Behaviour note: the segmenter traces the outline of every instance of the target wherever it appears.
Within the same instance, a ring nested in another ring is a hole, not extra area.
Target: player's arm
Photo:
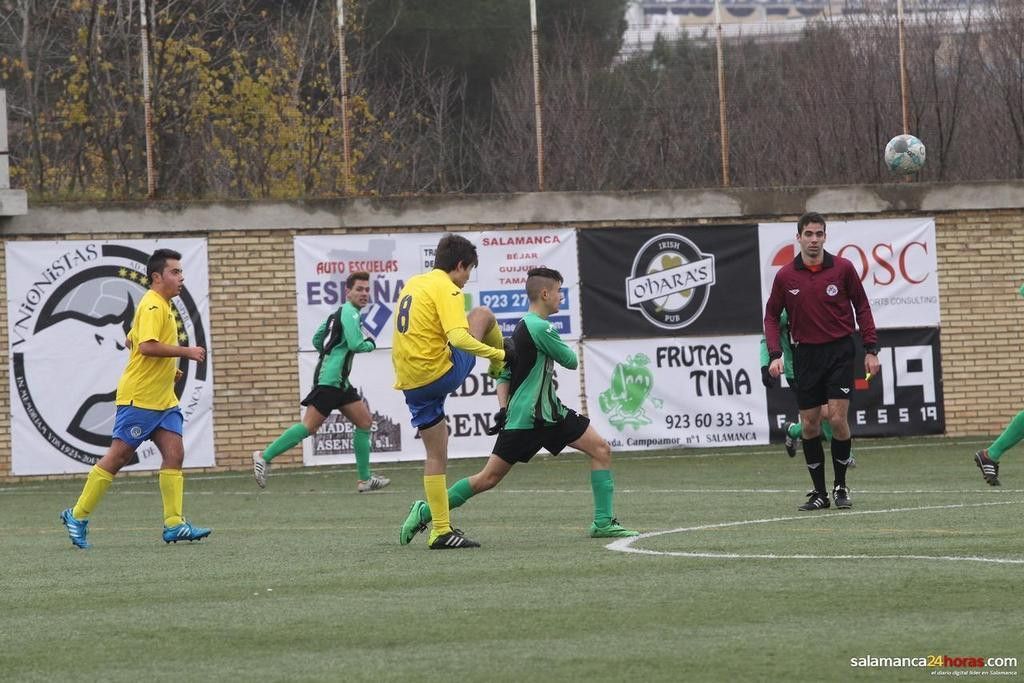
[[[352,308],[346,310],[342,318],[342,324],[346,347],[355,353],[360,353],[372,351],[376,348],[375,341],[364,337],[358,311]]]
[[[321,353],[323,352],[323,344],[327,328],[328,319],[324,319],[315,332],[312,339],[312,344],[317,351]]]
[[[578,368],[578,359],[575,351],[562,340],[557,330],[550,323],[546,323],[542,329],[530,329],[531,335],[536,345],[542,352],[550,357],[559,365],[571,370]]]
[[[453,347],[461,349],[474,355],[496,361],[503,361],[505,356],[503,349],[498,349],[482,342],[474,338],[469,332],[468,327],[457,327],[446,331],[446,335],[449,342]]]
[[[468,322],[464,308],[462,292],[455,286],[434,291],[432,296],[441,326],[445,333],[448,341],[453,347],[463,350],[476,356],[498,361],[503,361],[505,357],[504,350],[495,348],[476,339],[469,333]]]
[[[183,346],[166,344],[159,341],[162,326],[165,322],[163,312],[154,306],[147,310],[140,313],[138,320],[138,328],[135,334],[135,338],[138,343],[138,350],[141,355],[149,357],[170,357],[185,358],[199,362],[205,359],[205,349],[197,346]]]
[[[856,314],[856,322],[860,332],[865,352],[872,355],[877,355],[878,347],[877,332],[868,298],[861,282],[851,265],[846,271],[847,275],[847,286],[850,300]]]
[[[763,321],[764,327],[764,337],[769,357],[773,361],[782,357],[782,350],[779,342],[781,326],[780,318],[784,308],[784,290],[777,277],[773,283],[769,298],[766,304],[765,313]]]

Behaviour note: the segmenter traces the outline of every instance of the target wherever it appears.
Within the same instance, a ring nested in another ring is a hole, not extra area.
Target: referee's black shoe
[[[852,508],[852,503],[849,494],[849,488],[838,485],[834,487],[833,496],[836,508],[841,509],[848,509]]]
[[[806,503],[798,507],[798,510],[805,511],[812,511],[830,508],[830,504],[828,494],[824,492],[812,491],[807,495],[808,499]]]
[[[461,530],[453,529],[449,532],[438,536],[429,544],[429,549],[448,549],[471,548],[479,548],[480,544],[466,537]]]

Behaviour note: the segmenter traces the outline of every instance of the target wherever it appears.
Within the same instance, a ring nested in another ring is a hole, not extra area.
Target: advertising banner
[[[11,242],[5,243],[10,377],[12,472],[15,476],[86,472],[103,456],[111,441],[117,384],[129,358],[124,342],[137,305],[148,288],[146,267],[150,253],[161,247],[180,251],[185,275],[185,290],[170,303],[179,323],[179,344],[207,348],[207,360],[199,364],[182,359],[177,367],[184,373],[175,388],[184,417],[185,467],[214,466],[212,401],[213,397],[212,345],[209,335],[209,293],[207,247],[204,239],[162,239],[158,240]],[[162,460],[153,443],[143,442],[128,470],[159,469]]]
[[[351,272],[368,271],[371,277],[371,304],[363,312],[364,325],[377,341],[378,349],[392,347],[393,318],[399,292],[409,277],[431,270],[436,246],[444,232],[398,234],[296,236],[294,243],[298,321],[300,350],[313,352],[312,337],[318,325],[345,301],[345,281]],[[575,232],[571,229],[459,232],[477,246],[479,262],[464,290],[466,309],[485,304],[493,310],[504,333],[508,337],[529,307],[524,287],[527,273],[533,267],[545,266],[559,270],[565,281],[563,310],[550,318],[564,339],[573,340],[580,337],[579,275],[577,261]]]
[[[858,338],[857,343],[858,354],[855,365],[858,375],[852,396],[848,416],[853,436],[877,437],[940,434],[945,433],[939,331],[933,328],[887,329],[879,332],[881,373],[868,382],[863,379],[863,352]],[[787,421],[795,421],[798,415],[795,396],[783,377],[781,386],[767,391],[769,419],[773,441],[783,440],[782,425]]]
[[[872,307],[872,314],[877,328],[936,327],[939,323],[939,304],[935,223],[933,218],[913,218],[909,219],[885,219],[827,223],[825,248],[828,252],[849,259],[859,274]],[[790,223],[766,223],[759,226],[758,232],[760,248],[762,307],[767,301],[775,275],[782,266],[792,261],[799,252],[795,221]]]
[[[712,447],[768,443],[768,430],[764,388],[760,380],[758,335],[673,339],[589,340],[583,343],[587,403],[592,424],[616,450],[626,451],[686,447]]]
[[[580,274],[586,285],[581,294],[581,302],[585,311],[584,332],[585,337],[608,338],[759,333],[764,310],[757,299],[758,275],[758,256],[753,247],[757,238],[755,225],[661,229],[601,229],[581,230],[579,234]]]
[[[411,424],[403,393],[391,387],[394,377],[390,349],[379,349],[373,352],[356,354],[349,379],[367,401],[373,421],[371,440],[371,463],[424,459],[424,448]],[[478,360],[477,366],[457,391],[450,395],[446,402],[446,413],[450,430],[448,452],[450,458],[483,457],[490,455],[496,437],[484,434],[498,409],[495,384],[487,374],[488,361]],[[303,441],[303,462],[307,465],[355,463],[352,441],[354,427],[339,413],[334,411],[317,433]],[[565,405],[580,411],[579,372],[557,368],[556,379],[560,397]],[[297,417],[300,399],[310,390],[318,355],[314,352],[300,352],[298,356],[301,396],[296,398]]]

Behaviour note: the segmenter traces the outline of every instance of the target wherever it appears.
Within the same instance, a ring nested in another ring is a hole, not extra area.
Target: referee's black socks
[[[846,471],[850,460],[850,456],[852,445],[852,439],[841,440],[834,437],[830,444],[835,476],[835,485],[846,488]]]
[[[811,439],[805,438],[802,441],[802,446],[805,459],[815,490],[823,494],[827,495],[827,491],[825,483],[824,463],[825,459],[821,436],[820,435]]]

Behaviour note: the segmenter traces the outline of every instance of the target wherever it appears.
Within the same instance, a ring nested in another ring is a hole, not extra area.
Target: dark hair
[[[369,273],[364,271],[351,272],[346,281],[346,285],[347,289],[351,289],[357,281],[369,281],[370,277]]]
[[[447,234],[439,241],[435,253],[434,267],[450,273],[456,269],[460,263],[467,267],[475,267],[479,264],[476,247],[466,238],[456,234]]]
[[[826,227],[826,222],[824,217],[820,213],[814,212],[807,212],[800,217],[798,221],[798,234],[802,232],[805,227],[810,224],[821,224],[824,230]]]
[[[162,273],[166,266],[168,260],[181,260],[181,255],[179,252],[169,249],[162,248],[155,251],[150,257],[147,264],[147,278],[151,281],[154,273]]]
[[[527,274],[526,289],[528,297],[531,302],[536,300],[540,295],[540,291],[550,287],[552,283],[556,283],[560,284],[564,282],[562,275],[556,270],[545,267],[539,267],[529,270]]]

